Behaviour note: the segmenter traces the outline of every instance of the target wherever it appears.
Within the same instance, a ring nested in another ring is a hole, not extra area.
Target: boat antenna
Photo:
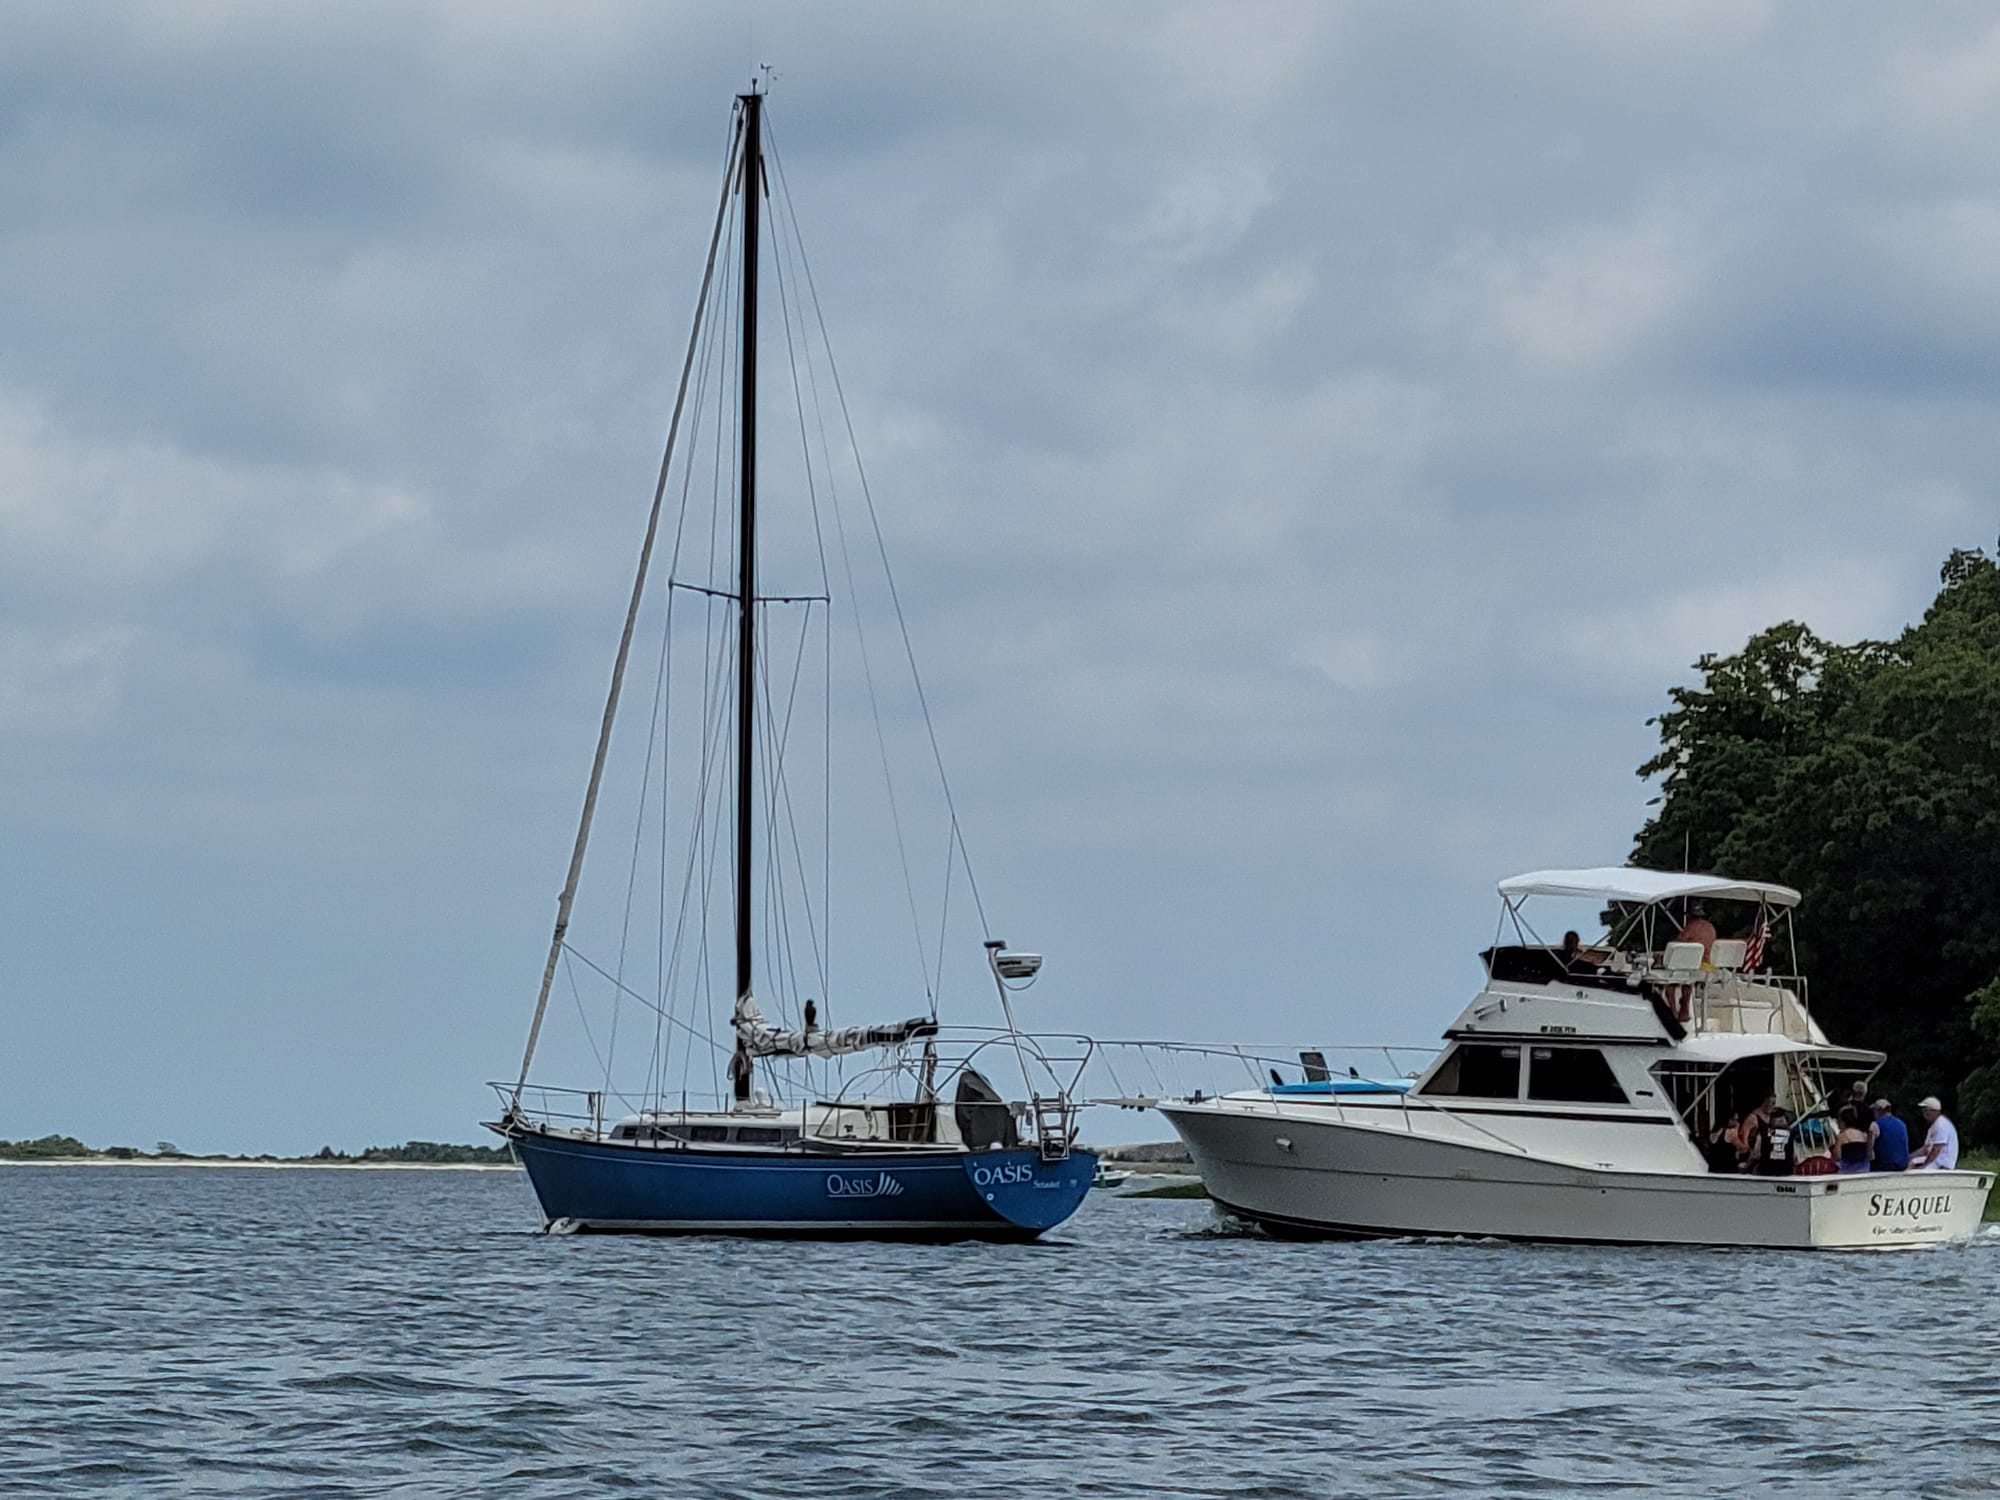
[[[518,1108],[538,1041],[579,884],[635,628],[644,593],[666,487],[708,303],[714,269],[736,165],[743,121],[737,120],[723,174],[721,198],[708,250],[699,296],[638,565],[616,657],[566,881],[560,895],[553,934],[510,1111]]]

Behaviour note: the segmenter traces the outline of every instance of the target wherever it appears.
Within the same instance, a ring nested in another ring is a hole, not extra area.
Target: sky
[[[733,96],[760,62],[776,69],[770,110],[993,930],[1049,957],[1021,1020],[1105,1037],[1337,1045],[1433,1039],[1474,989],[1507,873],[1622,860],[1646,812],[1649,721],[1696,658],[1788,617],[1838,639],[1889,636],[1923,611],[1945,553],[2000,533],[2000,22],[1986,6],[1639,4],[660,5],[14,6],[0,29],[0,910],[0,1132],[229,1152],[471,1138],[520,1057],[701,268]],[[892,934],[848,940],[869,984],[890,973]]]

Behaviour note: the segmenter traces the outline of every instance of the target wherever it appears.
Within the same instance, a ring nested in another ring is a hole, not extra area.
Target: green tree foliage
[[[467,1164],[500,1165],[510,1164],[511,1158],[506,1147],[489,1147],[421,1141],[411,1141],[398,1146],[366,1148],[358,1159],[364,1162],[402,1162],[432,1164]]]
[[[60,1159],[86,1157],[91,1154],[90,1149],[79,1140],[68,1136],[50,1135],[32,1140],[14,1141],[0,1141],[0,1159],[25,1160]]]
[[[1732,656],[1699,659],[1700,686],[1673,689],[1670,708],[1657,719],[1663,748],[1639,773],[1664,778],[1657,810],[1636,839],[1635,862],[1658,868],[1718,870],[1793,884],[1806,898],[1798,923],[1800,967],[1811,977],[1810,1003],[1833,1039],[1889,1052],[1883,1083],[1904,1105],[1925,1092],[1941,1094],[1971,1138],[2000,1140],[2000,565],[1981,551],[1958,550],[1942,566],[1940,592],[1922,619],[1893,642],[1830,643],[1797,622],[1768,628]]]

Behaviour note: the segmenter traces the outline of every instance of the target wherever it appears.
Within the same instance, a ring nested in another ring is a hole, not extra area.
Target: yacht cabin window
[[[1514,1099],[1520,1097],[1521,1046],[1470,1042],[1457,1044],[1423,1086],[1421,1092],[1427,1095],[1479,1098]]]
[[[1623,1104],[1630,1102],[1602,1052],[1594,1047],[1536,1046],[1530,1049],[1528,1098],[1536,1101]]]

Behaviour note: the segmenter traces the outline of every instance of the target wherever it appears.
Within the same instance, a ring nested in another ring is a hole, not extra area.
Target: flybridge
[[[1756,1033],[1824,1046],[1826,1040],[1808,1014],[1805,980],[1798,976],[1791,918],[1801,894],[1787,885],[1720,875],[1614,867],[1539,870],[1499,881],[1502,912],[1494,944],[1483,955],[1492,987],[1555,987],[1576,992],[1618,992],[1650,1007],[1664,1036],[1674,1042],[1701,1033]],[[1526,910],[1536,897],[1585,899],[1604,906],[1609,927],[1602,937],[1586,943],[1574,932],[1537,932]],[[1781,946],[1787,963],[1772,961]]]

